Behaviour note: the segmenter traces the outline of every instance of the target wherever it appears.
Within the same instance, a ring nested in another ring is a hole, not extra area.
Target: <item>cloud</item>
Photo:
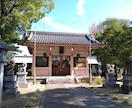
[[[83,9],[85,0],[79,0],[78,4],[77,5],[77,10],[76,14],[80,16],[83,16],[84,14],[84,7]]]
[[[82,32],[74,28],[66,26],[62,24],[54,22],[54,18],[52,17],[46,17],[42,19],[45,23],[46,24],[48,25],[54,29],[55,29],[59,31],[60,30],[66,32],[77,32],[81,33]]]
[[[69,19],[74,21],[78,19],[75,17],[69,17],[71,18]]]

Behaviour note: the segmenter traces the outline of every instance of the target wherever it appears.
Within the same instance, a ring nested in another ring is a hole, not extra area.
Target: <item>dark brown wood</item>
[[[61,76],[70,75],[70,67],[67,62],[67,61],[70,62],[67,60],[62,59],[66,57],[63,56],[59,56],[55,58],[59,58],[57,60],[58,64],[54,65],[56,64],[52,64],[52,75],[55,76]]]

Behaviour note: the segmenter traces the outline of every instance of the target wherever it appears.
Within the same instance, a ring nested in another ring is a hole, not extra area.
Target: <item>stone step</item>
[[[75,77],[69,77],[71,76],[67,77],[48,77],[47,79],[47,83],[50,84],[56,84],[67,83],[70,84],[68,83],[75,84],[76,82]]]

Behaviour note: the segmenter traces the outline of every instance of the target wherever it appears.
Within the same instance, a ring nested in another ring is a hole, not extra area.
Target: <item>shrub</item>
[[[111,98],[114,100],[118,100],[118,98],[116,97]]]
[[[38,97],[40,93],[40,90],[38,89],[34,92],[33,96],[36,97]]]
[[[24,107],[27,108],[32,108],[33,103],[31,102],[33,101],[28,101]]]
[[[128,100],[127,99],[123,100],[122,104],[123,103],[124,104],[128,104]]]
[[[40,89],[38,89],[34,92],[40,93]]]
[[[93,83],[99,84],[103,84],[105,79],[98,76],[99,77],[96,77],[93,81]]]

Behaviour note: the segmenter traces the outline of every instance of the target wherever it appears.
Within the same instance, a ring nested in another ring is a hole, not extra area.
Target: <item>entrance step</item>
[[[49,84],[62,84],[60,83],[64,84],[62,83],[71,84],[75,84],[76,82],[76,78],[72,76],[63,76],[65,77],[61,76],[55,76],[51,77],[48,77],[46,82]]]

